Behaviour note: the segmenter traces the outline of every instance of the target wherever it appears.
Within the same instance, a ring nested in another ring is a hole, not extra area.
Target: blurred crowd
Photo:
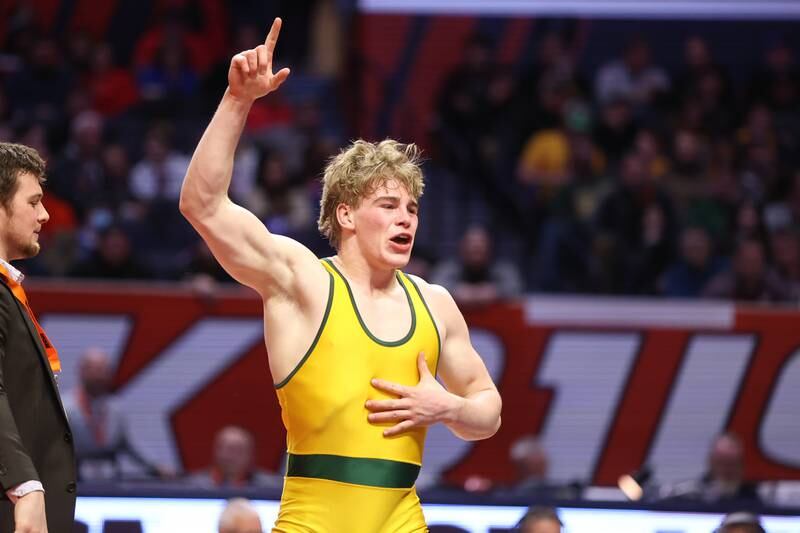
[[[281,15],[293,29],[281,42],[277,61],[291,65],[295,74],[285,90],[257,103],[247,122],[245,140],[238,149],[230,196],[260,217],[272,231],[295,236],[318,248],[312,213],[319,193],[316,178],[325,161],[338,145],[341,134],[335,106],[328,104],[333,95],[330,60],[313,46],[319,38],[313,26],[322,18],[332,20],[324,29],[326,39],[336,39],[336,2],[311,0],[280,4],[217,1],[156,0],[137,11],[142,20],[132,19],[125,27],[133,35],[113,33],[113,28],[92,28],[88,14],[67,31],[46,27],[45,3],[12,3],[0,29],[0,139],[34,146],[48,162],[47,200],[51,220],[42,228],[43,254],[23,266],[33,275],[112,279],[180,279],[197,276],[222,282],[229,279],[177,210],[177,200],[191,152],[226,87],[228,64],[233,53],[262,44],[271,17]]]
[[[463,187],[480,191],[488,215],[447,243],[422,241],[410,269],[453,288],[465,304],[486,302],[531,291],[730,298],[753,301],[796,301],[800,295],[800,77],[793,45],[776,35],[767,45],[758,71],[719,63],[710,42],[700,35],[685,39],[680,69],[661,67],[644,35],[631,35],[625,47],[591,70],[581,59],[590,43],[580,43],[574,32],[538,32],[534,59],[514,68],[497,62],[493,40],[477,34],[465,42],[463,58],[439,87],[428,166],[447,169]],[[42,31],[41,14],[24,2],[12,6],[0,35],[0,138],[36,147],[49,162],[47,205],[52,218],[42,231],[43,253],[24,267],[32,275],[94,278],[230,281],[177,211],[177,198],[191,151],[226,86],[227,66],[232,53],[261,43],[269,17],[282,14],[291,28],[277,52],[277,61],[294,69],[286,88],[255,105],[236,156],[230,196],[256,214],[271,231],[296,237],[322,256],[332,251],[316,231],[320,173],[327,159],[352,134],[339,93],[341,65],[347,55],[342,35],[349,19],[334,0],[307,0],[279,8],[284,3],[155,0],[127,33],[103,37],[91,25],[66,32]],[[495,252],[494,241],[521,241],[513,253]],[[423,207],[437,212],[445,206],[428,203]],[[437,202],[459,202],[454,196]]]
[[[758,71],[739,65],[725,66],[716,59],[712,43],[698,35],[682,41],[683,61],[679,69],[661,67],[645,35],[631,35],[616,57],[607,57],[592,73],[580,68],[583,52],[592,45],[560,31],[544,32],[537,44],[535,61],[520,74],[493,60],[494,42],[478,35],[467,42],[462,63],[450,74],[439,95],[436,129],[437,153],[445,165],[458,175],[481,185],[493,213],[504,213],[526,246],[517,261],[527,289],[535,291],[729,298],[752,301],[798,301],[800,278],[800,76],[792,44],[775,34],[767,44]]]

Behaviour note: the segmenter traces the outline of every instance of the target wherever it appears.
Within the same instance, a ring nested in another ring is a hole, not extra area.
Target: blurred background
[[[33,305],[63,357],[61,388],[75,427],[83,496],[244,496],[267,501],[279,495],[286,442],[262,343],[261,307],[254,293],[233,283],[177,210],[177,197],[191,153],[225,89],[231,55],[261,43],[274,16],[285,20],[275,60],[293,71],[283,88],[255,104],[238,149],[230,194],[274,231],[298,239],[321,257],[333,253],[315,228],[324,162],[352,139],[395,138],[424,148],[426,187],[410,272],[448,287],[460,305],[504,399],[504,427],[491,441],[464,444],[439,427],[431,430],[419,487],[425,503],[518,506],[520,512],[495,527],[512,526],[529,504],[553,501],[566,509],[612,501],[621,508],[690,510],[720,513],[747,508],[776,516],[797,514],[800,501],[800,232],[800,4],[789,1],[638,2],[307,0],[1,0],[0,5],[0,140],[32,145],[49,161],[45,203],[52,217],[41,233],[42,254],[21,264],[32,288]],[[86,531],[102,531],[86,517]],[[796,520],[780,531],[800,531]]]

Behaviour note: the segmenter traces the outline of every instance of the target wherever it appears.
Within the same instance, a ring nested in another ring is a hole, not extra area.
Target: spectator
[[[519,86],[519,105],[521,110],[531,110],[524,114],[527,119],[535,119],[538,115],[535,109],[536,97],[539,88],[544,80],[551,82],[572,82],[577,75],[574,59],[570,53],[562,35],[555,31],[549,31],[541,37],[536,48],[536,55],[533,62],[522,76]]]
[[[139,99],[138,90],[133,76],[128,69],[115,65],[113,51],[110,45],[106,43],[99,43],[93,53],[91,68],[87,83],[87,89],[90,93],[92,106],[99,112],[108,118],[116,116],[132,107]]]
[[[593,138],[594,142],[615,169],[623,157],[634,145],[638,129],[636,122],[632,113],[631,102],[626,98],[619,96],[604,102],[600,108],[599,119],[593,130]]]
[[[747,512],[735,512],[725,516],[720,526],[714,533],[765,533],[764,529],[761,525],[759,518],[755,515]]]
[[[784,38],[777,38],[766,49],[764,61],[760,64],[764,65],[763,69],[753,75],[750,88],[750,101],[763,101],[768,103],[774,110],[792,113],[796,111],[800,96],[800,74],[795,59],[795,51],[789,42]]]
[[[255,443],[252,434],[240,427],[234,426],[226,426],[216,434],[214,441],[212,465],[206,470],[192,475],[189,480],[190,484],[203,488],[236,487],[265,487],[278,488],[282,487],[283,480],[280,476],[258,469],[255,465]]]
[[[75,82],[75,76],[68,66],[57,42],[51,38],[41,38],[32,44],[29,56],[19,71],[12,75],[7,84],[9,101],[12,102],[16,118],[19,122],[40,121],[53,125],[63,118],[67,95],[71,92]]]
[[[663,152],[661,139],[656,130],[648,128],[643,128],[638,130],[634,143],[634,150],[641,158],[646,168],[651,175],[659,179],[666,174],[670,167],[670,163],[668,158]]]
[[[730,214],[736,211],[737,207],[743,203],[745,193],[739,178],[736,163],[737,154],[732,142],[726,138],[719,138],[711,143],[711,156],[709,166],[709,177],[708,182],[710,189],[710,199],[722,214],[722,218],[718,220],[708,221],[704,223],[717,240],[728,231],[727,225]]]
[[[606,64],[599,69],[595,81],[595,95],[599,103],[605,104],[619,98],[631,101],[635,107],[639,108],[656,103],[657,98],[667,92],[670,87],[670,81],[666,72],[661,67],[651,64],[650,48],[645,40],[640,36],[630,41],[625,48],[623,57]]]
[[[102,158],[104,120],[98,112],[89,110],[80,113],[72,120],[70,140],[53,171],[54,176],[52,185],[54,192],[72,204],[81,220],[91,208],[101,202],[104,196],[104,182]]]
[[[198,74],[192,69],[187,60],[187,52],[181,41],[166,40],[159,50],[154,62],[140,69],[137,75],[137,80],[139,92],[143,101],[147,103],[147,108],[158,116],[173,116],[175,112],[183,109],[186,102],[190,100],[200,88],[200,82]]]
[[[691,106],[701,122],[700,130],[709,135],[714,136],[724,135],[730,131],[734,125],[735,115],[731,113],[731,107],[734,103],[727,80],[722,69],[709,67],[695,73],[691,84],[684,95],[683,106]]]
[[[521,438],[514,443],[511,449],[511,456],[512,460],[516,466],[519,479],[517,485],[520,489],[538,488],[546,483],[548,467],[548,458],[543,448],[535,436],[530,435]]]
[[[794,174],[790,184],[788,194],[784,197],[774,202],[767,204],[764,210],[764,222],[769,230],[774,230],[781,229],[787,226],[796,226],[800,227],[800,168]]]
[[[593,145],[588,135],[591,125],[591,117],[586,106],[579,103],[573,103],[565,109],[563,124],[558,128],[540,130],[531,137],[523,149],[518,165],[518,179],[525,184],[535,185],[542,190],[555,189],[565,184],[569,179],[572,171],[571,164],[577,158],[575,152],[586,151],[591,170],[596,171],[602,167],[602,158]]]
[[[74,441],[79,479],[86,480],[95,480],[118,479],[124,477],[121,460],[125,458],[131,460],[141,473],[148,476],[171,477],[172,473],[167,469],[155,465],[146,459],[132,446],[128,433],[124,407],[112,396],[113,369],[109,356],[101,348],[88,348],[81,356],[79,364],[79,385],[64,395],[63,404],[70,421]]]
[[[704,288],[712,278],[718,274],[725,268],[726,262],[715,253],[713,242],[707,230],[700,226],[688,226],[683,231],[680,238],[680,258],[669,266],[664,274],[662,282],[662,292],[665,296],[687,298],[699,297]]]
[[[225,49],[227,18],[226,3],[217,1],[189,2],[185,0],[176,0],[172,1],[158,2],[155,12],[156,20],[141,36],[136,44],[133,59],[135,68],[144,68],[152,63],[166,44],[175,45],[183,49],[192,70],[201,73],[207,72],[213,63],[218,60]],[[201,19],[199,27],[191,27],[187,21]]]
[[[87,259],[78,264],[72,272],[73,276],[83,278],[120,279],[144,279],[152,276],[150,272],[139,263],[138,259],[134,256],[130,239],[126,231],[118,225],[110,225],[101,231],[97,248],[91,254]]]
[[[489,129],[490,119],[487,112],[489,85],[495,68],[492,58],[490,41],[483,35],[474,35],[467,41],[462,62],[448,75],[443,84],[437,100],[437,114],[438,140],[443,157],[451,167],[469,177],[480,168],[479,144],[483,131]]]
[[[724,238],[723,243],[727,254],[734,254],[739,243],[746,240],[755,240],[764,243],[767,239],[767,229],[760,205],[749,198],[745,198],[732,212],[732,220],[729,221],[729,227],[723,236]]]
[[[529,500],[552,499],[567,499],[579,497],[579,489],[575,486],[567,486],[554,483],[548,478],[549,460],[546,452],[538,439],[535,435],[526,435],[515,441],[511,448],[510,457],[516,468],[517,481],[510,489],[507,494],[520,498],[525,498]]]
[[[599,231],[594,240],[595,253],[599,263],[593,275],[595,279],[594,283],[610,292],[650,293],[655,291],[657,280],[670,261],[675,238],[675,227],[676,223],[672,201],[664,189],[658,184],[645,166],[642,156],[632,151],[623,160],[621,170],[621,181],[601,203],[596,214],[596,224]]]
[[[130,178],[131,195],[140,200],[147,201],[162,199],[174,201],[176,206],[183,178],[189,165],[189,158],[183,154],[173,149],[171,145],[168,132],[164,126],[157,126],[150,129],[145,138],[144,158],[133,167]]]
[[[129,180],[131,167],[128,151],[120,143],[107,143],[103,149],[102,158],[104,181],[104,194],[103,201],[98,204],[109,209],[125,218],[129,218],[132,214],[124,212],[130,205],[131,201]]]
[[[705,139],[695,132],[687,129],[678,129],[674,135],[673,141],[672,168],[665,180],[667,190],[672,198],[679,216],[685,220],[699,216],[696,212],[704,210],[703,204],[711,197],[711,177],[708,171],[710,160],[710,151]]]
[[[433,283],[440,284],[449,290],[458,304],[462,306],[477,306],[489,304],[504,299],[520,296],[523,287],[520,273],[512,263],[493,257],[491,237],[487,229],[481,226],[473,226],[464,233],[460,245],[460,258],[443,262],[435,268],[432,277]]]
[[[540,223],[532,222],[539,231],[538,252],[532,274],[531,286],[537,289],[562,292],[591,292],[595,289],[589,281],[592,266],[591,245],[594,234],[594,215],[601,201],[608,195],[611,184],[603,172],[603,159],[588,136],[572,136],[569,167],[570,179],[556,194],[546,207],[548,216]]]
[[[729,85],[727,73],[714,59],[709,43],[703,36],[694,35],[687,38],[684,44],[684,62],[683,69],[677,78],[675,89],[679,100],[684,100],[692,95],[697,86],[701,84],[702,77],[708,72],[716,72],[724,82],[724,87],[727,93]]]
[[[220,516],[218,527],[218,533],[262,533],[263,531],[258,512],[248,500],[241,498],[230,499],[225,508]]]
[[[537,506],[528,510],[519,523],[518,528],[521,533],[561,533],[563,524],[554,508]]]
[[[773,122],[773,114],[767,106],[755,104],[748,112],[745,124],[737,133],[738,149],[744,156],[740,178],[754,200],[760,203],[776,197],[780,191],[782,172],[779,162],[778,141]]]
[[[759,499],[756,484],[744,479],[744,450],[743,445],[739,437],[731,433],[724,433],[715,438],[710,449],[708,457],[708,470],[701,478],[698,483],[698,495],[701,500],[712,503],[727,501],[759,503]]]
[[[259,165],[257,185],[248,197],[244,199],[244,205],[264,222],[268,229],[273,233],[290,236],[296,238],[312,228],[313,217],[311,201],[303,187],[295,185],[286,167],[285,161],[279,153],[267,149],[263,154]]]
[[[796,228],[790,227],[786,227],[772,232],[769,237],[770,248],[775,267],[776,272],[787,286],[790,294],[800,297],[800,237]]]
[[[779,302],[786,301],[794,297],[776,273],[768,266],[762,242],[751,238],[741,241],[737,248],[732,266],[711,279],[702,292],[703,297],[731,299],[739,301],[766,302]]]

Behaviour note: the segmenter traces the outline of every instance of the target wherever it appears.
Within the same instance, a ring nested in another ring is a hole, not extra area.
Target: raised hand
[[[243,100],[254,100],[264,96],[275,90],[286,80],[290,73],[289,68],[284,68],[276,73],[272,73],[273,63],[273,55],[282,23],[281,18],[276,18],[273,23],[264,43],[255,48],[238,53],[231,60],[228,76],[230,95]]]
[[[437,422],[448,422],[455,419],[462,402],[461,398],[446,391],[430,372],[422,352],[418,357],[418,365],[420,380],[416,386],[407,386],[374,378],[371,383],[376,388],[396,396],[398,399],[368,400],[364,406],[371,412],[367,417],[370,423],[398,422],[395,425],[384,430],[384,436],[389,437],[406,432],[415,427],[428,426]]]

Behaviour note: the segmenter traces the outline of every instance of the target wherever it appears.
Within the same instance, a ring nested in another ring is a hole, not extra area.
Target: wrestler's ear
[[[340,227],[344,229],[354,229],[354,209],[349,205],[344,203],[340,203],[336,209],[336,215],[337,221]]]

